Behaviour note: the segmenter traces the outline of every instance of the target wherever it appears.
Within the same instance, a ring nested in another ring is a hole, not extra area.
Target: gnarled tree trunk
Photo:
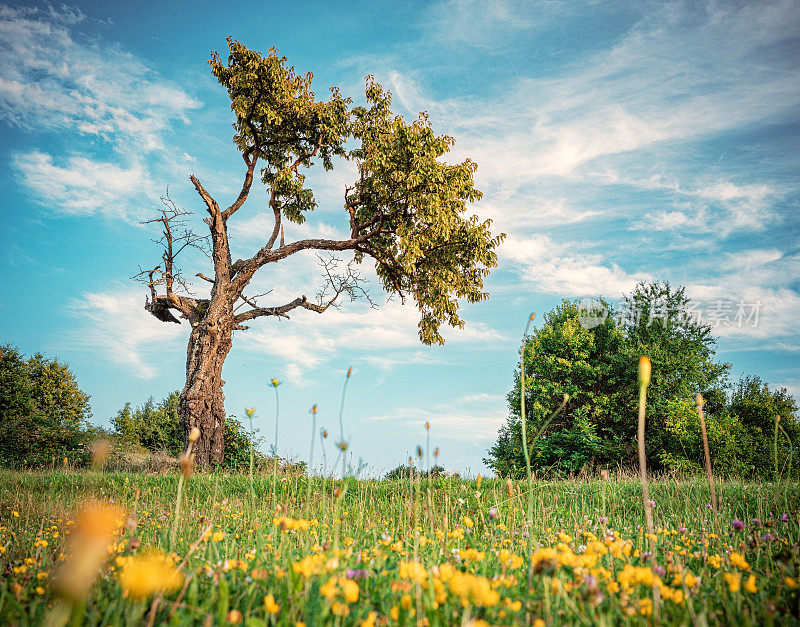
[[[201,467],[221,464],[224,457],[225,435],[225,418],[222,370],[225,359],[231,347],[233,319],[230,308],[222,305],[219,311],[210,311],[204,320],[193,324],[187,351],[186,383],[180,395],[179,414],[186,439],[192,427],[198,427],[201,435],[193,448],[196,464]]]

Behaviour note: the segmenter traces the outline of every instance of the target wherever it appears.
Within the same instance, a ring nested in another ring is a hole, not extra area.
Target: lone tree
[[[443,344],[439,325],[464,326],[458,314],[458,297],[474,303],[488,297],[482,281],[496,263],[495,249],[505,235],[491,236],[490,221],[464,215],[466,204],[481,197],[472,180],[477,165],[468,159],[453,166],[438,160],[449,151],[454,139],[435,135],[424,112],[411,125],[390,111],[391,97],[370,75],[366,79],[366,106],[354,106],[333,87],[328,102],[318,101],[311,89],[311,73],[300,77],[273,48],[266,57],[229,38],[227,64],[214,52],[209,61],[213,74],[228,91],[235,119],[233,139],[245,164],[244,180],[237,198],[224,209],[194,174],[189,179],[206,206],[213,276],[197,275],[211,284],[209,298],[191,297],[174,258],[187,247],[201,247],[205,240],[185,228],[185,214],[167,198],[158,221],[162,229],[163,263],[138,275],[151,289],[145,308],[161,321],[178,322],[173,310],[190,323],[185,386],[180,394],[179,413],[184,433],[197,426],[202,434],[194,448],[198,465],[218,464],[223,460],[225,421],[222,367],[231,346],[234,331],[245,330],[247,321],[266,316],[285,316],[298,307],[322,313],[344,294],[354,298],[363,293],[360,276],[349,263],[345,272],[336,273],[334,261],[326,264],[326,285],[314,303],[303,294],[287,303],[263,306],[244,292],[257,270],[302,251],[352,251],[354,264],[371,258],[385,290],[402,298],[412,295],[420,312],[419,335],[423,344]],[[303,171],[319,159],[325,170],[332,170],[336,157],[355,162],[358,169],[357,181],[344,189],[343,208],[349,220],[349,236],[343,240],[309,239],[284,242],[282,220],[302,224],[316,205],[313,190],[306,188]],[[274,224],[266,243],[247,259],[231,260],[227,223],[247,200],[256,174],[266,186]]]

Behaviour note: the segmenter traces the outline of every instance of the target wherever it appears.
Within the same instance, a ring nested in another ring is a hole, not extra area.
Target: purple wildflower
[[[735,531],[742,531],[745,527],[745,525],[743,521],[737,520],[732,521],[732,526]]]
[[[788,523],[790,519],[789,518],[788,514],[786,514],[784,513],[781,517],[781,521],[785,523]]]
[[[763,540],[767,542],[770,542],[775,540],[775,538],[771,533],[767,532],[767,533],[763,535]]]
[[[488,512],[490,519],[495,520],[500,517],[499,516],[499,512],[497,507],[491,507]]]
[[[367,578],[370,574],[367,569],[346,569],[346,579],[360,579]]]

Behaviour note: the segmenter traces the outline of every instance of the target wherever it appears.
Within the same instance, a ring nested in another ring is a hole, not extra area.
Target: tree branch
[[[222,219],[225,221],[241,207],[247,198],[252,185],[254,172],[258,156],[253,154],[251,160],[247,153],[244,153],[243,158],[248,167],[246,173],[242,188],[238,197],[222,214]],[[254,145],[253,150],[256,150]]]
[[[147,224],[157,222],[162,226],[162,237],[156,242],[163,246],[162,263],[151,270],[141,270],[134,278],[150,287],[150,297],[146,299],[145,308],[158,319],[167,322],[180,323],[168,310],[173,309],[178,310],[184,318],[192,320],[195,316],[196,299],[176,293],[176,284],[188,293],[189,289],[176,266],[175,259],[187,247],[195,248],[206,254],[205,246],[206,238],[195,234],[185,226],[185,217],[191,213],[176,206],[168,194],[161,198],[163,206],[160,217],[143,222]],[[166,294],[159,296],[156,289],[158,285],[164,285]],[[183,228],[175,232],[175,226]],[[160,276],[156,277],[157,272]]]
[[[230,280],[230,254],[225,221],[217,203],[210,195],[195,176],[191,174],[190,179],[198,193],[205,202],[209,215],[205,220],[211,230],[212,246],[212,258],[215,270],[215,280],[216,286],[226,285]]]

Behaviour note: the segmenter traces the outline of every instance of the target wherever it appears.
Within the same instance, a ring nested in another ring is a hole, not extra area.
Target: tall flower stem
[[[279,401],[278,386],[281,384],[277,378],[273,378],[270,382],[275,391],[276,399],[275,430],[275,436],[274,443],[272,448],[273,460],[272,502],[274,508],[277,503],[276,498],[276,483],[278,459],[278,437],[279,415]]]
[[[532,478],[529,451],[528,452],[525,404],[525,355],[528,330],[535,317],[535,313],[531,313],[524,331],[521,353],[520,386],[520,405],[521,427],[523,450],[526,466],[528,497],[528,502],[526,520],[525,525],[527,533],[526,544],[526,559],[530,560],[531,554],[531,525],[533,506]],[[532,561],[527,573],[527,589],[530,590],[532,581]]]
[[[699,392],[695,397],[695,401],[701,429],[704,449],[706,470],[710,488],[714,518],[718,521],[718,507],[709,447],[703,407],[705,401]]]
[[[253,427],[253,416],[255,412],[255,408],[246,408],[245,411],[249,421],[250,431],[249,433],[250,437],[250,448],[249,483],[251,499],[251,505],[254,506],[255,502],[255,495],[253,483],[254,483],[254,445],[255,433]]]
[[[175,512],[170,537],[170,550],[174,549],[174,544],[177,533],[183,494],[183,489],[184,479],[189,477],[192,470],[193,460],[192,449],[194,444],[200,436],[200,432],[197,427],[193,427],[188,436],[188,441],[186,451],[179,457],[180,473],[177,491]]]
[[[638,434],[638,452],[643,501],[648,539],[648,547],[650,551],[650,558],[651,568],[655,566],[655,537],[652,513],[652,502],[650,498],[646,469],[645,434],[646,392],[651,376],[651,363],[648,357],[642,356],[639,361],[638,368],[639,399]],[[653,588],[653,607],[656,623],[660,617],[660,595],[658,587],[654,579]]]
[[[316,433],[316,416],[319,411],[316,404],[311,407],[310,412],[312,416],[312,424],[310,448],[309,461],[307,472],[306,508],[310,512],[310,506],[311,486],[313,474],[313,464],[314,444]]]
[[[343,428],[343,411],[347,386],[351,376],[352,368],[348,368],[345,382],[343,386],[341,399],[339,416],[340,432],[340,440],[342,447],[342,478],[344,479],[346,472],[346,448],[344,447],[345,443]]]

